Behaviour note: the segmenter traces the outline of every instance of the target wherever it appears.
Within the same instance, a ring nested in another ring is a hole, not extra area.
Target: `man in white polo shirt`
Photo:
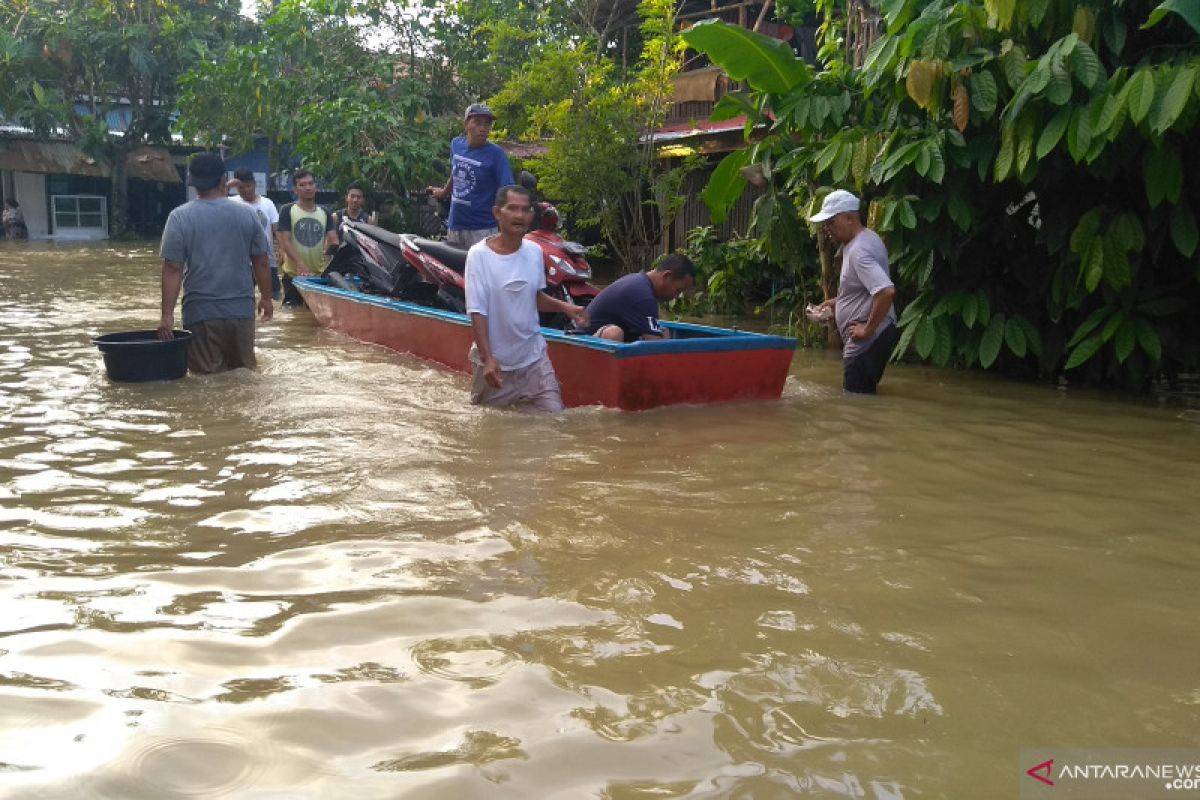
[[[466,263],[466,310],[471,320],[474,343],[470,352],[472,374],[471,403],[492,406],[513,406],[523,410],[557,412],[563,409],[560,390],[539,326],[538,312],[562,312],[583,327],[588,323],[584,309],[553,298],[541,291],[546,285],[541,248],[523,238],[533,217],[532,197],[526,188],[510,184],[498,190],[493,210],[500,232],[470,247]]]

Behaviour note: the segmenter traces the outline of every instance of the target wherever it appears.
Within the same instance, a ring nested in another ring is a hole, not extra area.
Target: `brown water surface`
[[[91,335],[156,326],[159,266],[152,247],[76,248],[0,243],[0,798],[182,798],[1000,798],[1018,794],[1018,749],[1037,746],[1193,747],[1200,743],[1200,510],[1200,411],[912,367],[892,367],[879,398],[843,398],[837,359],[799,352],[781,402],[626,413],[583,408],[549,420],[469,407],[464,377],[318,329],[306,312],[282,311],[259,331],[260,370],[146,386],[109,383]]]

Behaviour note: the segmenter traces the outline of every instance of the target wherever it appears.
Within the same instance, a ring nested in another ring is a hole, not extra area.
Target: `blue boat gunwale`
[[[628,343],[619,343],[591,336],[569,335],[562,331],[543,327],[542,332],[547,341],[563,343],[578,347],[610,352],[617,359],[659,355],[757,350],[795,350],[796,339],[788,337],[681,322],[663,321],[661,326],[684,333],[694,334],[690,337]],[[384,296],[349,290],[329,285],[320,277],[298,277],[295,282],[302,288],[362,303],[469,327],[470,321],[466,315],[415,304]]]

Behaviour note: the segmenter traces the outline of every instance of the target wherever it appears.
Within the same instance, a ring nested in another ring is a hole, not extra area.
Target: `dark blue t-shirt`
[[[623,276],[602,290],[587,308],[589,323],[586,333],[593,334],[605,325],[616,324],[624,331],[626,342],[639,341],[644,335],[663,336],[659,323],[659,311],[652,284],[647,274],[643,272]]]
[[[481,148],[469,148],[466,137],[461,135],[452,141],[452,196],[448,224],[450,230],[476,230],[496,227],[497,223],[492,211],[499,188],[515,183],[506,153],[496,144],[487,141]]]

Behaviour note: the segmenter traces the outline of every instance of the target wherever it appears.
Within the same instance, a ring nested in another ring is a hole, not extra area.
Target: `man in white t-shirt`
[[[251,206],[255,211],[268,243],[272,295],[275,300],[281,299],[281,285],[278,273],[275,251],[276,232],[279,219],[278,211],[272,200],[256,194],[256,179],[254,174],[249,168],[240,168],[234,171],[235,186],[237,193],[233,199]]]
[[[513,406],[523,410],[557,412],[563,409],[560,390],[539,325],[538,312],[562,312],[583,328],[587,323],[585,309],[553,298],[541,291],[546,285],[541,248],[523,239],[533,216],[531,193],[523,187],[509,184],[498,191],[493,211],[500,233],[470,247],[465,268],[467,312],[471,320],[474,343],[469,354],[473,373],[471,403],[492,406]]]

